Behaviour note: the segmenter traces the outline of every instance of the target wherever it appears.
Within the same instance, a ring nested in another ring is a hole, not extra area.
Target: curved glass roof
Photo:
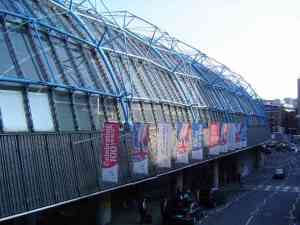
[[[42,0],[16,0],[10,1],[0,0],[0,9],[3,46],[2,52],[11,58],[12,68],[0,68],[0,81],[25,83],[39,85],[53,86],[98,94],[145,101],[151,101],[211,108],[215,110],[264,116],[264,111],[259,97],[251,86],[241,76],[199,50],[171,36],[156,26],[142,18],[125,11],[110,12],[102,1],[82,0],[58,0],[54,1]]]

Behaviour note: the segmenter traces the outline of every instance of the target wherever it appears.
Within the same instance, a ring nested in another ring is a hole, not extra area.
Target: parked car
[[[172,209],[168,219],[168,225],[197,225],[202,217],[204,217],[204,209],[199,205],[197,201],[191,201],[187,200],[183,205],[178,206],[178,204],[174,204],[174,208]]]
[[[266,154],[271,154],[272,152],[271,148],[267,146],[263,146],[262,150],[261,151]]]
[[[290,145],[291,152],[292,151],[297,153],[298,152],[298,148],[296,144],[292,143]]]
[[[206,189],[201,189],[199,193],[199,200],[200,204],[202,204],[207,207],[215,207],[219,205],[224,204],[226,201],[226,197],[224,191],[221,190],[217,188],[204,188]]]
[[[274,179],[284,179],[286,175],[285,172],[286,171],[282,168],[277,168],[274,173],[273,178]]]

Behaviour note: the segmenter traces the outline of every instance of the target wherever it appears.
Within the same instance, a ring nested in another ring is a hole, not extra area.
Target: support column
[[[33,214],[31,214],[27,216],[26,217],[26,223],[29,225],[38,225],[38,218],[39,214],[37,213]]]
[[[176,177],[176,189],[181,189],[179,190],[183,191],[183,172],[179,172],[177,176]]]
[[[98,207],[96,211],[97,215],[96,216],[96,224],[99,225],[106,225],[110,223],[112,219],[111,196],[111,194],[109,193],[105,194],[103,196],[99,201]]]
[[[219,163],[217,160],[213,162],[213,187],[215,188],[219,188]]]
[[[256,164],[255,162],[256,166],[256,169],[259,169],[263,167],[264,165],[265,160],[265,156],[264,154],[260,149],[259,147],[256,151]]]

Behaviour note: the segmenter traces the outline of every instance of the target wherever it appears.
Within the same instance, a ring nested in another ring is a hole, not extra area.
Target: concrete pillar
[[[27,216],[26,223],[29,225],[38,225],[38,218],[39,214],[37,213],[33,214],[31,214]]]
[[[183,172],[179,172],[176,177],[176,189],[181,189],[179,190],[183,191],[183,185],[184,187],[183,180]]]
[[[256,168],[258,169],[263,167],[265,162],[265,157],[264,153],[260,151],[260,150],[259,148],[256,152]]]
[[[106,225],[110,223],[112,219],[112,213],[111,198],[111,194],[109,193],[105,194],[103,196],[99,201],[99,204],[97,209],[96,224],[99,225]]]
[[[219,188],[219,163],[217,160],[213,162],[213,187],[215,188]]]

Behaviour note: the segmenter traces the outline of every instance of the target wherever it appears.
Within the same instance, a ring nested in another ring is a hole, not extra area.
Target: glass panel
[[[161,107],[161,105],[155,104],[154,106],[156,118],[157,120],[157,122],[164,122],[164,117]]]
[[[131,108],[133,116],[133,121],[136,122],[143,122],[143,117],[141,111],[140,104],[138,103],[132,103],[131,106]]]
[[[148,82],[145,83],[148,83],[149,81],[149,87],[150,85],[149,89],[152,90],[153,94],[153,98],[155,99],[159,99],[161,98],[159,92],[158,88],[155,84],[156,82],[152,76],[151,72],[150,70],[150,74],[148,70],[149,68],[146,63],[142,63],[144,64],[140,64],[141,70],[143,70],[143,73],[145,77],[145,80],[147,77]]]
[[[118,116],[116,110],[116,105],[115,105],[116,103],[114,99],[106,98],[104,100],[104,104],[107,116],[108,121],[118,121]]]
[[[120,102],[117,103],[119,104],[117,104],[120,115],[121,122],[123,122],[124,124],[125,120],[124,111],[123,110]]]
[[[83,49],[78,46],[73,45],[69,45],[69,47],[71,51],[71,53],[74,59],[74,62],[77,67],[77,69],[80,74],[77,75],[82,77],[83,81],[85,84],[86,88],[90,88],[95,89],[95,84],[92,79],[87,66],[87,61],[83,54],[82,50]]]
[[[114,54],[107,54],[111,65],[113,70],[116,75],[118,83],[118,86],[122,88],[123,89],[125,88],[127,92],[132,92],[135,96],[137,95],[135,86],[134,86],[129,78],[127,66],[125,69],[125,64],[124,66],[123,62],[120,57],[118,57]]]
[[[69,95],[69,94],[60,93],[56,92],[54,96],[54,100],[57,114],[57,118],[60,130],[65,131],[71,131],[75,129],[74,121],[72,112],[71,101]]]
[[[103,126],[105,119],[103,108],[100,104],[101,104],[100,98],[97,96],[91,96],[90,99],[91,106],[91,110],[94,120],[95,125],[97,130],[101,130],[103,127]]]
[[[133,64],[133,62],[134,61],[130,60],[128,62],[124,60],[125,65],[128,69],[129,74],[129,78],[135,86],[139,97],[143,97],[143,98],[147,97],[146,93],[144,89],[143,83],[142,83],[141,79],[139,79],[137,72]]]
[[[13,63],[6,45],[5,42],[3,34],[3,32],[1,32],[0,37],[0,56],[1,60],[0,67],[0,77],[2,76],[17,77],[15,67]]]
[[[106,85],[105,85],[104,81],[102,81],[99,71],[97,74],[97,67],[94,62],[93,60],[89,60],[93,57],[94,57],[91,52],[91,49],[85,48],[83,48],[83,59],[86,64],[86,65],[91,77],[91,79],[95,85],[97,89],[103,92],[107,92],[105,91],[109,88],[105,88]],[[84,79],[84,75],[83,73],[83,77]]]
[[[164,114],[166,119],[166,123],[167,122],[171,123],[172,121],[172,120],[169,109],[167,105],[163,105]]]
[[[153,98],[154,96],[152,92],[152,88],[150,84],[149,86],[149,82],[147,78],[143,68],[142,65],[142,61],[132,60],[132,62],[134,66],[136,72],[142,87],[144,91],[147,96],[148,97]]]
[[[74,68],[74,67],[71,60],[72,60],[68,55],[66,49],[66,47],[63,41],[55,38],[51,38],[51,41],[56,51],[56,52],[59,62],[61,65],[65,75],[66,75],[66,78],[70,85],[79,87],[82,86],[75,69]]]
[[[6,131],[26,131],[28,130],[23,101],[23,97],[21,92],[0,90],[0,118],[2,118],[3,130]]]
[[[173,122],[175,122],[175,124],[178,120],[177,111],[176,113],[176,108],[172,106],[170,106],[170,108],[172,116]]]
[[[52,73],[55,78],[56,82],[61,84],[65,84],[64,81],[63,76],[60,71],[57,64],[58,64],[58,59],[57,59],[55,54],[55,50],[50,41],[44,34],[43,36],[40,32],[41,47],[38,38],[35,34],[33,34],[34,36],[35,42],[38,43],[39,49],[40,47],[39,54],[40,54],[42,59],[44,62],[46,71],[51,81],[52,79]],[[46,60],[47,57],[47,62]],[[49,67],[48,65],[49,63]]]
[[[33,60],[35,56],[30,45],[28,44],[28,40],[26,36],[19,32],[15,31],[10,30],[12,31],[9,32],[12,43],[13,44],[17,59],[25,78],[32,80],[41,80],[41,75],[39,69],[40,68],[37,64],[35,60]]]
[[[154,122],[153,112],[152,109],[151,104],[146,103],[144,104],[143,105],[144,111],[146,122]]]
[[[79,130],[91,130],[91,124],[89,110],[88,105],[87,96],[79,94],[75,94],[73,95],[75,111],[77,117],[78,127]]]
[[[94,21],[91,19],[87,18],[83,16],[81,16],[82,19],[87,26],[89,30],[94,36],[97,40],[101,38],[103,33],[104,32],[99,32],[101,31],[94,26],[100,26],[100,24],[99,23]]]
[[[31,114],[32,118],[34,131],[54,131],[53,118],[52,119],[51,109],[50,109],[48,96],[46,93],[42,93],[30,92],[28,94],[30,109]]]

